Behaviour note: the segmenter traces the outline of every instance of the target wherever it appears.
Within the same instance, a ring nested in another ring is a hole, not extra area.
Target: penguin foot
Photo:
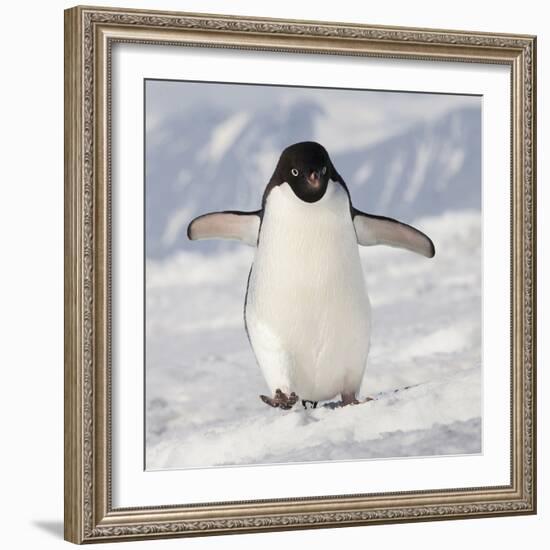
[[[296,404],[299,399],[295,392],[292,392],[288,395],[280,390],[281,389],[276,389],[274,397],[264,396],[266,395],[260,395],[260,399],[269,406],[286,410],[290,409]]]
[[[303,400],[302,398],[302,405],[306,410],[308,407],[307,403],[311,404],[311,408],[315,409],[317,407],[318,401],[307,400]]]
[[[324,407],[332,410],[341,408],[345,406],[350,405],[365,404],[376,399],[372,397],[366,397],[365,399],[359,400],[355,398],[352,400],[347,400],[341,399],[343,400],[337,401],[327,402],[322,405]]]
[[[342,401],[340,402],[342,407],[349,405],[355,405],[360,403],[360,401],[356,398],[355,393],[342,393]]]

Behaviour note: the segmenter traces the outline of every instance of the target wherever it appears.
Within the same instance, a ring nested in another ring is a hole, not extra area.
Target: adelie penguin
[[[188,239],[235,239],[256,248],[247,288],[244,311],[245,325],[250,342],[271,394],[259,396],[268,405],[288,410],[301,399],[304,406],[341,396],[340,405],[355,404],[367,362],[371,327],[371,310],[359,254],[358,246],[386,245],[406,249],[430,258],[436,253],[432,241],[417,229],[393,219],[364,213],[353,207],[347,185],[335,168],[324,147],[314,142],[301,142],[289,146],[282,153],[263,195],[261,209],[253,212],[228,211],[205,214],[194,219],[188,226]]]

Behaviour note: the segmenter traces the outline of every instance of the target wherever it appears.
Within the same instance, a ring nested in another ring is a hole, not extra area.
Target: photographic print
[[[480,96],[147,79],[145,83],[145,468],[151,470],[472,454],[482,453],[481,266],[481,100]]]
[[[64,403],[65,539],[75,543],[120,541],[536,514],[536,36],[525,35],[78,6],[65,11],[65,290]]]

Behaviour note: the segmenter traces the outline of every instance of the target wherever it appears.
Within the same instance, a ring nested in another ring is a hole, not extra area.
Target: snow
[[[175,211],[166,224],[165,230],[161,238],[161,242],[165,247],[169,247],[173,245],[181,235],[182,230],[186,228],[192,216],[192,210],[189,206],[185,206]]]
[[[238,136],[242,131],[250,119],[250,116],[245,110],[230,117],[222,122],[212,133],[212,137],[204,152],[204,159],[210,162],[217,163],[230,148]]]
[[[243,306],[246,284],[254,249],[225,245],[213,254],[203,254],[199,242],[194,252],[182,251],[161,260],[147,260],[146,325],[146,469],[165,469],[294,462],[370,459],[480,453],[482,449],[481,394],[481,219],[479,210],[463,210],[415,220],[414,225],[428,234],[436,244],[436,256],[429,260],[406,251],[381,247],[360,248],[361,256],[373,309],[371,349],[360,396],[376,398],[360,405],[331,409],[326,407],[304,410],[300,405],[289,411],[269,408],[257,396],[268,391],[247,339],[243,323]]]
[[[356,171],[353,177],[354,182],[356,186],[362,186],[366,184],[371,176],[373,171],[373,167],[370,161],[361,165]]]
[[[388,175],[379,198],[377,209],[384,212],[388,207],[391,201],[405,167],[404,159],[402,154],[398,153],[390,162],[388,171]]]
[[[342,89],[263,86],[222,83],[209,84],[186,81],[184,88],[181,81],[148,80],[146,84],[147,116],[147,129],[152,133],[162,130],[163,126],[177,114],[186,115],[191,112],[200,112],[226,108],[231,104],[236,111],[220,126],[219,135],[210,145],[207,152],[213,152],[215,158],[220,156],[216,150],[219,142],[221,152],[227,148],[230,136],[236,137],[245,125],[245,114],[268,107],[279,119],[281,112],[290,111],[295,104],[304,101],[317,103],[323,113],[316,122],[316,133],[325,137],[324,143],[331,153],[367,146],[399,134],[416,123],[435,120],[462,106],[471,106],[473,101],[480,101],[469,96],[408,93],[390,93],[386,91]],[[368,91],[368,102],[364,100]]]
[[[404,197],[405,201],[409,202],[413,202],[417,196],[424,181],[429,164],[434,152],[434,147],[430,141],[425,141],[419,144],[417,149],[415,165],[412,174],[410,178],[410,182],[405,192]]]

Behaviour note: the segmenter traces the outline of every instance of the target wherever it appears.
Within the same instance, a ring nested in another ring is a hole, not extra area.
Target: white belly
[[[365,368],[369,345],[370,307],[359,256],[355,232],[349,210],[349,197],[339,184],[330,182],[325,196],[318,202],[309,204],[298,199],[286,183],[272,190],[266,202],[258,246],[250,277],[245,312],[248,334],[257,359],[271,392],[278,388],[286,392],[295,391],[300,398],[316,401],[330,399],[341,393],[358,391]]]

